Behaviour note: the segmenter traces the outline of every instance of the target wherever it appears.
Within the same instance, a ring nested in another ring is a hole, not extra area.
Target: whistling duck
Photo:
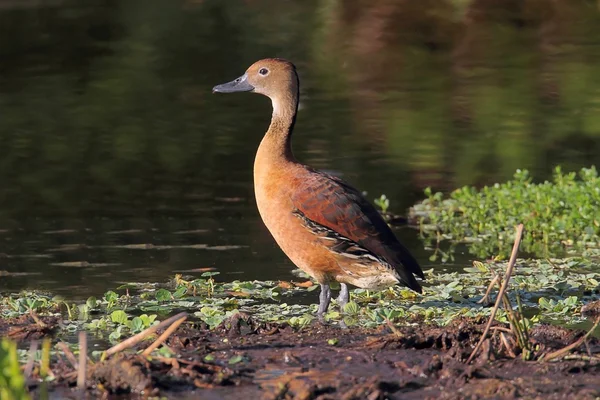
[[[337,300],[341,308],[349,301],[348,284],[367,289],[383,289],[399,283],[421,294],[421,287],[413,275],[425,279],[418,263],[405,247],[400,243],[379,213],[358,191],[340,179],[299,163],[292,154],[291,139],[299,102],[299,81],[294,64],[282,59],[263,59],[251,65],[242,76],[230,82],[215,86],[212,93],[255,92],[271,98],[273,111],[270,125],[259,146],[254,163],[254,183],[257,206],[263,221],[280,247],[293,263],[316,280],[321,287],[318,315],[321,319],[328,308],[331,298],[330,283],[337,281],[342,285]]]

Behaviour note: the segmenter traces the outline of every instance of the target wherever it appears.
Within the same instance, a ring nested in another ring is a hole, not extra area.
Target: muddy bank
[[[414,323],[409,326],[383,326],[378,329],[341,329],[337,326],[314,324],[300,331],[285,325],[272,325],[256,322],[242,314],[213,330],[193,322],[183,325],[165,342],[172,354],[163,353],[147,359],[129,352],[120,354],[89,366],[87,387],[89,398],[116,398],[120,395],[140,397],[161,395],[172,398],[235,399],[242,397],[249,399],[455,399],[504,398],[594,399],[600,396],[600,359],[593,355],[600,353],[600,341],[592,338],[569,354],[570,359],[547,363],[520,361],[518,349],[511,345],[510,335],[506,332],[504,339],[508,346],[503,345],[500,334],[505,327],[497,323],[494,335],[484,343],[483,350],[471,365],[464,364],[483,331],[483,320],[460,319],[443,328]],[[537,356],[559,349],[574,342],[585,334],[548,325],[542,325],[532,330],[530,338],[535,347]],[[62,396],[75,396],[76,371],[67,360],[60,359],[51,366],[56,378],[51,389]]]

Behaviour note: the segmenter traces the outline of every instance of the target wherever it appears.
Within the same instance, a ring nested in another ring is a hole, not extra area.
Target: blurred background
[[[126,281],[164,281],[177,272],[213,267],[222,274],[217,279],[290,279],[293,266],[274,243],[258,216],[253,197],[252,168],[255,151],[271,117],[270,101],[252,94],[211,95],[212,86],[238,77],[252,62],[265,57],[284,57],[296,63],[301,79],[301,107],[294,137],[294,152],[301,161],[336,173],[366,193],[370,200],[384,193],[391,199],[391,211],[401,214],[422,197],[426,186],[446,192],[463,185],[483,185],[509,179],[518,168],[528,168],[538,181],[550,177],[555,164],[568,171],[600,162],[600,2],[588,0],[343,0],[184,0],[0,0],[0,289],[44,288],[75,299],[101,293]],[[396,232],[427,269],[432,266],[416,231],[404,227]]]

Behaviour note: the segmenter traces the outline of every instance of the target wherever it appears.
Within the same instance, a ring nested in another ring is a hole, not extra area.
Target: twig
[[[495,326],[490,328],[491,330],[504,332],[513,334],[513,331],[507,328],[498,326]]]
[[[398,330],[388,318],[386,318],[385,321],[388,326],[396,337],[401,338],[403,337],[402,333]]]
[[[29,378],[33,369],[34,364],[35,360],[35,354],[37,350],[38,345],[38,341],[36,340],[32,340],[30,344],[30,349],[29,349],[27,362],[24,368],[24,377]]]
[[[112,347],[105,352],[106,356],[109,356],[134,346],[148,337],[159,329],[163,328],[171,324],[184,316],[188,317],[186,312],[182,312],[156,325],[152,326],[141,332],[118,344]]]
[[[171,324],[159,338],[157,339],[147,348],[142,353],[143,356],[147,356],[170,336],[187,318],[187,314],[182,316]]]
[[[49,326],[41,320],[37,315],[34,310],[30,308],[29,311],[30,315],[36,324],[42,329],[45,329]]]
[[[553,352],[545,355],[540,361],[547,362],[560,357],[564,355],[570,351],[582,345],[592,333],[593,333],[600,323],[600,317],[596,319],[596,321],[592,327],[585,335],[575,342],[563,348]]]
[[[519,224],[516,230],[515,239],[511,255],[502,286],[497,296],[496,301],[487,324],[478,343],[469,357],[467,361],[467,364],[471,362],[476,354],[479,350],[486,337],[495,318],[499,306],[508,287],[509,282],[516,260],[519,247],[523,232],[523,224]]]
[[[495,273],[495,275],[493,279],[490,283],[484,295],[477,303],[478,304],[483,304],[483,303],[488,301],[489,300],[489,296],[494,285],[499,282],[500,276],[499,274]]]
[[[77,360],[72,352],[64,342],[59,342],[57,345],[62,351],[73,368],[76,370],[78,369],[78,364]]]
[[[504,333],[500,331],[500,335],[501,341],[505,347],[511,358],[516,358],[516,355],[512,349]]]
[[[563,360],[567,361],[572,360],[581,361],[596,362],[600,362],[600,357],[594,356],[587,356],[574,354],[572,355],[568,355],[563,358]]]
[[[86,387],[86,378],[87,356],[87,336],[85,331],[79,331],[79,362],[77,380],[77,386],[79,390],[83,391]]]

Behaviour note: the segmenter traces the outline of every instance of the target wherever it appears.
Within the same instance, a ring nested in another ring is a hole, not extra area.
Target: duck
[[[398,284],[409,288],[418,293],[422,293],[422,288],[416,278],[425,279],[422,269],[411,253],[398,239],[375,207],[356,189],[341,179],[297,161],[292,151],[292,138],[298,110],[299,98],[299,78],[294,64],[284,59],[268,58],[255,62],[239,78],[213,87],[212,93],[226,93],[249,92],[261,94],[271,99],[272,107],[272,116],[270,124],[260,143],[255,157],[253,174],[256,203],[262,220],[280,248],[295,265],[315,280],[321,286],[317,316],[321,321],[331,302],[331,285],[337,281],[340,285],[340,291],[336,300],[342,311],[349,300],[348,285],[371,290],[382,290]]]

